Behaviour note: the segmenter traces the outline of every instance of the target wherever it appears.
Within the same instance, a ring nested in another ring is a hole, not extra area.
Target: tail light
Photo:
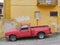
[[[49,29],[50,30],[51,30],[50,26]]]
[[[50,26],[49,28],[49,32],[52,33],[51,30]]]

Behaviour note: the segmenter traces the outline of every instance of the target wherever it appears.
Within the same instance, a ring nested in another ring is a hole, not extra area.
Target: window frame
[[[36,19],[40,19],[40,11],[35,11],[34,14],[34,18]]]
[[[45,0],[46,4],[51,4],[52,1],[50,0]]]
[[[50,16],[53,17],[57,17],[58,15],[58,11],[50,11]],[[54,14],[55,12],[55,16]]]
[[[24,25],[19,28],[22,30],[28,30],[28,27],[27,25]],[[23,27],[26,26],[27,26],[27,27]]]
[[[3,15],[3,8],[0,8],[1,12],[0,15]]]

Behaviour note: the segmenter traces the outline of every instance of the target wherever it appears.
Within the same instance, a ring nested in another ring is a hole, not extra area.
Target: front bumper
[[[5,36],[6,39],[9,39],[9,36]]]

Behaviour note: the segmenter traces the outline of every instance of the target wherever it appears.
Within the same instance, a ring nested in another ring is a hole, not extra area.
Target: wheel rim
[[[15,41],[16,39],[16,37],[15,36],[11,36],[10,39],[11,41]]]
[[[39,38],[42,39],[44,38],[44,34],[42,32],[40,35],[39,33]]]

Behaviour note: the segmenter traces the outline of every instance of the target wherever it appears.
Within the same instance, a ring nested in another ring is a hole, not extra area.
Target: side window
[[[21,25],[21,30],[28,30],[28,26],[27,25],[23,25],[22,27]]]

